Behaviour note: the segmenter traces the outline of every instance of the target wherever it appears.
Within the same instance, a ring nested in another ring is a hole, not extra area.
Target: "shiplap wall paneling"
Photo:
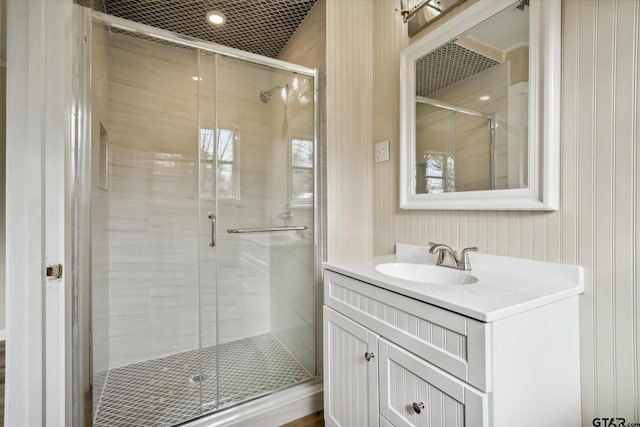
[[[398,212],[399,197],[397,189],[399,185],[399,116],[398,109],[400,100],[399,93],[399,75],[400,51],[409,45],[405,27],[395,19],[397,4],[392,1],[373,2],[373,17],[375,30],[372,34],[375,49],[373,57],[373,78],[372,99],[373,109],[372,132],[374,141],[390,139],[390,161],[373,164],[373,189],[372,196],[374,209],[373,222],[373,251],[385,246],[387,242],[392,241],[396,231],[395,218]],[[393,196],[395,203],[388,203]],[[392,243],[386,254],[393,249]]]
[[[351,70],[355,53],[369,50],[373,39],[372,117],[363,119],[362,125],[371,123],[372,140],[391,139],[391,162],[374,164],[368,153],[368,146],[350,141],[350,150],[341,146],[339,165],[358,164],[364,157],[371,161],[372,255],[392,254],[396,241],[424,245],[432,239],[458,247],[476,245],[485,253],[580,264],[585,268],[585,292],[580,301],[581,331],[581,369],[583,420],[587,424],[595,417],[621,416],[631,420],[640,420],[638,307],[640,303],[637,272],[640,240],[638,203],[640,183],[638,173],[640,162],[637,146],[638,125],[638,79],[640,2],[633,0],[563,0],[562,33],[561,208],[558,212],[404,211],[399,209],[398,121],[399,55],[401,49],[434,29],[428,29],[409,40],[403,23],[397,19],[396,1],[373,1],[373,27],[366,23],[366,8],[360,10],[359,18],[351,23],[352,30],[370,36],[360,38],[360,49],[352,38],[327,50],[339,64],[345,56],[346,67],[332,74],[334,89],[357,81]],[[351,186],[337,187],[338,169],[330,164],[329,175],[333,197],[346,198]],[[341,218],[342,224],[358,222],[362,226],[368,220],[359,210],[346,207],[340,211],[350,219]],[[330,7],[327,14],[328,28],[332,29],[346,17],[333,16],[339,9]],[[342,121],[329,122],[329,135],[345,135]],[[330,236],[340,238],[342,229],[334,227]],[[351,131],[359,125],[349,122],[345,130]],[[344,99],[340,111],[351,103]],[[431,27],[437,27],[447,21],[442,19]],[[328,41],[337,35],[328,33]],[[356,7],[358,2],[344,2]],[[358,99],[363,107],[367,100]]]
[[[611,137],[614,144],[612,148],[612,180],[611,221],[612,238],[605,242],[610,245],[612,264],[611,275],[603,281],[612,290],[611,307],[614,313],[611,327],[614,338],[613,356],[615,413],[627,414],[627,418],[640,419],[640,408],[639,363],[637,331],[638,327],[638,304],[634,297],[638,298],[637,271],[637,255],[639,247],[634,239],[633,230],[638,235],[638,221],[640,214],[638,210],[637,179],[640,163],[637,157],[637,127],[640,120],[638,113],[638,80],[640,28],[640,4],[636,1],[621,1],[612,5],[613,16],[606,21],[615,29],[611,48],[613,52],[612,80],[613,90],[610,112],[603,112],[611,115],[612,124]],[[607,7],[606,3],[600,5]]]
[[[327,181],[328,259],[365,256],[371,253],[371,160],[373,155],[371,121],[371,105],[373,9],[377,3],[366,0],[327,0]]]

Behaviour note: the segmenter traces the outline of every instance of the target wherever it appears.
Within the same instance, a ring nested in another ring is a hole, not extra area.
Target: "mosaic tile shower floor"
[[[189,379],[199,374],[199,365],[203,366],[202,399],[204,406],[202,414],[216,409],[217,399],[216,362],[219,355],[219,366],[220,408],[241,401],[308,379],[310,375],[291,355],[270,332],[260,335],[205,348],[200,354],[195,350],[125,366],[110,370],[98,407],[94,423],[95,427],[115,427],[170,426],[200,416],[200,386]]]

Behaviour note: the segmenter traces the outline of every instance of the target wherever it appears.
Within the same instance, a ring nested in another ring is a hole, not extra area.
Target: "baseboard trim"
[[[6,341],[6,329],[2,329],[1,331],[0,329],[0,341]]]
[[[319,380],[300,385],[247,403],[212,415],[203,417],[183,425],[187,427],[214,427],[229,426],[258,427],[282,425],[295,420],[322,410],[323,406],[323,383]]]

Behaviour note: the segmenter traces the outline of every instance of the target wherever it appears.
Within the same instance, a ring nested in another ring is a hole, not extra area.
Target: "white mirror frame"
[[[529,21],[529,104],[528,127],[528,188],[427,194],[415,194],[415,96],[416,90],[414,61],[519,1],[505,0],[482,0],[462,12],[401,52],[401,56],[400,161],[401,180],[400,205],[401,209],[448,210],[555,210],[559,209],[560,145],[561,1],[530,0]]]

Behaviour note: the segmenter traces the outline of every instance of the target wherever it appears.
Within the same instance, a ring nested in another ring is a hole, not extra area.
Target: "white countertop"
[[[412,245],[397,244],[396,255],[375,257],[366,260],[344,261],[331,261],[323,264],[324,268],[356,279],[484,322],[491,322],[542,306],[553,302],[581,294],[584,289],[583,269],[579,266],[544,262],[476,253],[470,253],[469,257],[472,269],[468,273],[478,278],[478,282],[468,285],[437,285],[404,280],[385,275],[375,270],[375,265],[384,263],[403,262],[419,263],[435,265],[435,257],[428,254],[426,248]]]

